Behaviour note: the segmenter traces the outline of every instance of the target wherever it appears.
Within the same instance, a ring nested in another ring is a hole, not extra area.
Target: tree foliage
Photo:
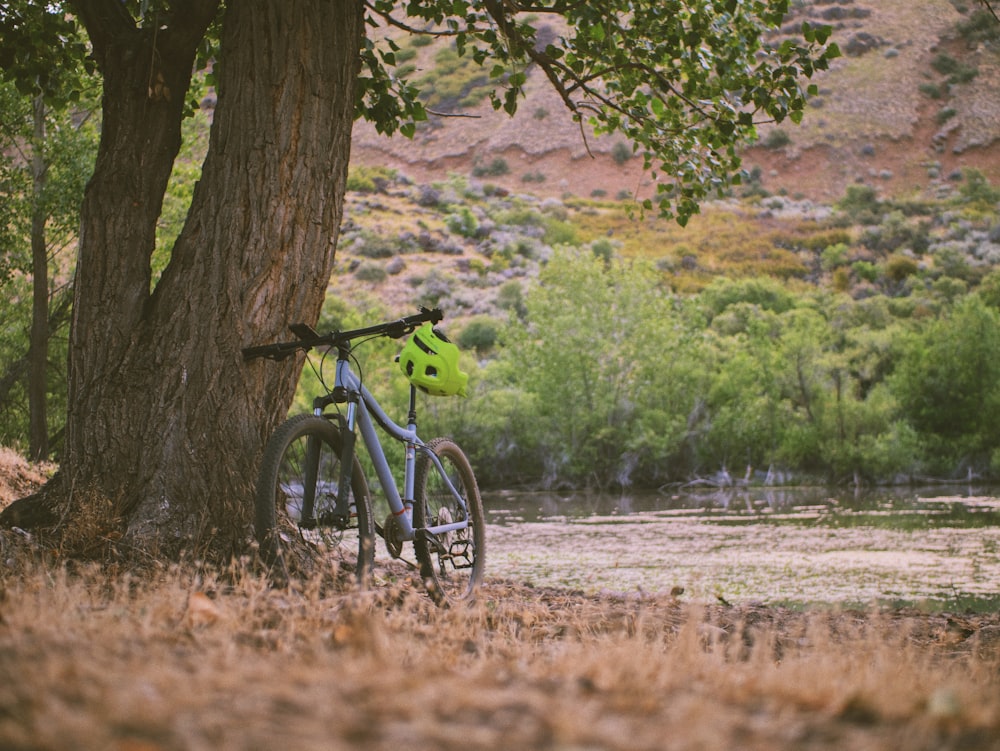
[[[368,6],[381,23],[412,31],[453,37],[459,51],[487,68],[497,87],[491,97],[495,108],[515,113],[531,66],[541,72],[558,93],[575,119],[592,125],[598,133],[621,132],[642,155],[646,168],[667,177],[659,182],[656,203],[660,212],[683,223],[698,210],[698,201],[719,194],[739,178],[741,164],[735,146],[754,135],[759,122],[800,121],[810,91],[804,82],[840,54],[836,45],[828,42],[830,27],[801,24],[801,36],[783,37],[778,33],[790,7],[787,0],[714,0],[696,3],[685,0],[656,0],[585,3],[563,1],[508,3],[497,0],[400,3],[389,0],[370,0]],[[398,46],[389,40],[384,47],[370,40],[364,49],[365,72],[358,110],[382,131],[413,134],[416,122],[427,117],[415,85],[392,76]],[[540,30],[552,20],[564,31],[554,42],[542,42]]]
[[[59,334],[69,320],[71,294],[67,286],[72,264],[61,252],[76,240],[83,187],[91,172],[96,145],[96,129],[92,117],[95,88],[91,61],[85,58],[86,42],[68,16],[57,14],[58,6],[26,5],[19,7],[4,5],[0,10],[0,31],[3,37],[0,64],[0,191],[6,199],[0,208],[0,286],[4,300],[1,304],[6,322],[0,344],[6,356],[0,362],[0,441],[17,446],[27,442],[32,458],[49,458],[51,438],[61,430],[65,408],[65,349]]]

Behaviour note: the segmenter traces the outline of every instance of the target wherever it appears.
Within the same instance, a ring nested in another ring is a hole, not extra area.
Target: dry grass
[[[999,618],[974,619],[899,613],[795,612],[772,607],[690,608],[666,598],[601,598],[490,581],[477,605],[445,611],[436,608],[414,586],[384,587],[371,592],[326,592],[317,584],[277,591],[246,569],[210,574],[194,564],[140,574],[41,565],[8,544],[0,611],[0,747],[12,749],[264,749],[275,748],[550,749],[1000,748]]]
[[[195,563],[137,571],[58,563],[17,532],[0,530],[0,749],[108,749],[140,751],[179,749],[574,749],[899,749],[1000,748],[1000,615],[956,616],[911,612],[805,611],[763,606],[686,606],[670,596],[602,596],[489,580],[477,604],[450,610],[435,609],[416,583],[403,578],[368,592],[333,590],[317,580],[288,590],[273,589],[246,564],[215,572]],[[0,460],[0,489],[22,474]]]
[[[45,482],[55,471],[55,465],[46,463],[40,464],[31,464],[12,449],[0,445],[0,508],[6,507],[14,500],[33,492]]]

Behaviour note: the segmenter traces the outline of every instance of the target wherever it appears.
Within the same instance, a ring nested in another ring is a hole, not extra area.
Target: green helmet
[[[412,384],[426,393],[437,396],[466,395],[468,375],[460,370],[458,364],[458,348],[428,322],[415,331],[400,353],[399,358],[400,368]]]

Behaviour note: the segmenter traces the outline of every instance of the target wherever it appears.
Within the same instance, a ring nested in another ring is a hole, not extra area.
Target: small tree
[[[49,378],[50,338],[69,321],[71,295],[66,282],[70,264],[55,257],[76,240],[80,205],[85,182],[91,173],[97,140],[91,115],[96,84],[90,64],[84,59],[85,42],[68,18],[55,16],[38,6],[32,5],[0,14],[0,25],[5,41],[0,56],[0,155],[0,179],[8,199],[8,215],[0,218],[5,258],[0,261],[0,288],[17,284],[22,273],[32,278],[30,323],[26,351],[18,355],[16,344],[0,375],[0,403],[12,408],[16,384],[26,383],[28,409],[27,432],[29,455],[34,459],[47,459],[50,452],[49,390],[54,380]],[[32,37],[58,37],[59,47],[49,59],[22,60],[16,54]],[[21,429],[14,423],[6,440],[17,439]],[[61,270],[62,282],[50,287],[50,276]],[[6,329],[4,337],[16,336],[16,332]]]

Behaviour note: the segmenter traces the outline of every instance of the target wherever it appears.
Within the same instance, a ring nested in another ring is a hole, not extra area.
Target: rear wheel
[[[255,497],[255,533],[262,555],[267,562],[285,575],[298,573],[309,574],[321,568],[333,569],[334,574],[352,576],[362,587],[369,581],[374,557],[375,535],[370,496],[365,478],[358,460],[354,457],[350,485],[348,513],[338,517],[336,507],[341,475],[341,436],[339,427],[326,418],[313,415],[298,415],[283,423],[271,437],[265,449]],[[308,508],[309,497],[313,498],[311,514]]]
[[[416,462],[413,521],[416,534],[414,544],[423,579],[432,598],[440,604],[470,599],[483,578],[485,559],[485,526],[482,503],[477,483],[469,461],[459,446],[448,438],[436,438],[426,445],[439,459],[449,480],[464,501],[464,507],[453,494],[430,456],[421,450]],[[465,528],[432,535],[422,532],[425,528],[465,521],[469,524]]]

